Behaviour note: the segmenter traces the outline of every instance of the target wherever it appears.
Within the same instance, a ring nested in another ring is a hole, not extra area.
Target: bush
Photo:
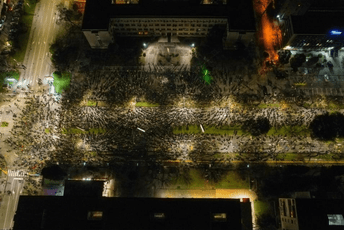
[[[251,133],[252,136],[257,136],[263,134],[265,134],[270,130],[271,126],[268,119],[266,118],[259,118],[255,120],[254,119],[250,119],[245,121],[242,127],[242,129],[250,133]]]
[[[63,91],[68,89],[70,84],[71,77],[71,73],[67,72],[62,73],[60,72],[54,72],[53,74],[54,80],[53,84],[55,88],[56,93],[62,93]]]
[[[1,127],[8,127],[8,122],[2,122]]]

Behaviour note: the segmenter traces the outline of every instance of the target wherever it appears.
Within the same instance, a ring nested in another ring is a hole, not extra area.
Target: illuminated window
[[[329,222],[329,225],[339,225],[344,226],[344,220],[342,214],[327,214]]]
[[[145,31],[144,34],[147,35],[148,33],[148,31]]]
[[[226,213],[214,213],[212,214],[213,220],[213,221],[224,222],[227,220],[227,216]]]
[[[165,214],[163,213],[154,213],[153,216],[154,218],[159,219],[164,219],[165,218]]]
[[[101,220],[103,215],[103,212],[101,211],[89,211],[88,214],[88,220]]]
[[[140,35],[142,35],[144,33],[141,31],[137,33]]]

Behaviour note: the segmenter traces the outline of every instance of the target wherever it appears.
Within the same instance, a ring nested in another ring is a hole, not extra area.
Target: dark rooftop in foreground
[[[149,0],[144,1],[140,1],[140,4],[111,4],[111,0],[88,0],[85,7],[85,11],[82,28],[88,30],[94,29],[107,30],[109,21],[110,18],[123,17],[133,17],[137,16],[142,17],[186,17],[225,17],[229,18],[231,28],[238,30],[255,30],[255,22],[252,1],[250,0],[228,0],[226,5],[198,4],[197,1],[173,1],[167,2],[165,1],[161,2]]]
[[[296,199],[297,214],[298,218],[299,229],[306,230],[329,230],[344,229],[344,220],[340,221],[336,222],[332,220],[330,224],[330,219],[336,219],[331,217],[340,215],[344,217],[344,200],[340,199]]]
[[[56,229],[60,230],[69,229],[77,230],[98,229],[128,229],[132,230],[139,229],[175,229],[195,229],[199,230],[206,229],[222,229],[241,230],[241,222],[240,199],[193,199],[151,198],[107,198],[71,197],[20,196],[18,207],[14,220],[14,230],[49,229]]]
[[[97,197],[101,197],[102,195],[104,185],[104,181],[92,181],[71,180],[67,180],[66,179],[65,184],[64,196],[82,196]]]
[[[344,25],[344,13],[342,12],[308,12],[304,15],[300,16],[291,16],[294,32],[296,34],[328,34],[331,29],[337,29],[342,27],[343,29]]]

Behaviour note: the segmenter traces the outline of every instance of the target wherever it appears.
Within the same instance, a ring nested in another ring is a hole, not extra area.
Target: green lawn
[[[283,126],[282,128],[278,129],[274,128],[274,127],[270,129],[267,135],[287,135],[289,136],[293,134],[298,135],[304,135],[309,136],[311,132],[306,126]]]
[[[189,172],[190,178],[190,183],[187,183],[184,179],[182,175],[171,180],[171,189],[204,189],[205,184],[205,180],[201,175],[200,171],[196,169],[191,168]]]
[[[207,183],[205,178],[202,177],[201,172],[199,169],[190,168],[189,175],[190,181],[188,184],[183,175],[180,175],[180,176],[173,179],[172,180],[170,185],[172,190],[173,189],[205,189],[207,185],[207,189],[213,188],[220,189],[248,189],[249,187],[249,181],[247,180],[243,180],[239,177],[235,171],[228,171],[224,177],[218,183],[210,182]]]
[[[76,128],[70,128],[66,129],[62,129],[62,134],[102,134],[106,132],[106,130],[104,129],[92,128],[87,131],[84,131],[80,129]]]
[[[137,107],[157,107],[160,105],[156,103],[154,104],[153,104],[146,102],[138,102],[134,105]]]
[[[217,128],[213,126],[204,125],[203,127],[205,131],[204,133],[207,134],[226,135],[234,135],[234,132],[237,131],[237,135],[242,135],[246,133],[246,132],[242,131],[240,126],[232,126],[234,127],[228,126],[223,126],[219,128]],[[188,125],[188,131],[186,126],[177,127],[173,127],[173,133],[176,134],[198,134],[202,133],[202,131],[199,125]]]
[[[45,134],[46,132],[47,134],[51,132],[50,131],[47,127],[45,130]]]
[[[267,201],[257,200],[255,202],[254,200],[254,205],[255,215],[258,216],[263,215],[261,214],[266,214],[270,212],[270,208],[271,208],[269,203]]]
[[[36,1],[34,0],[26,0],[24,4],[24,12],[25,12],[22,16],[20,20],[20,22],[24,23],[27,28],[27,32],[25,33],[19,34],[18,39],[18,45],[19,49],[18,50],[12,57],[14,59],[18,62],[23,62],[28,42],[34,14],[36,5]],[[26,4],[28,3],[29,5]]]
[[[71,73],[67,72],[59,73],[61,72],[54,72],[53,74],[54,80],[53,84],[55,88],[56,93],[57,93],[61,94],[64,90],[68,90],[69,88],[70,83],[71,79]]]
[[[97,102],[95,101],[87,101],[87,106],[96,106]]]
[[[8,127],[8,122],[2,122],[1,125],[1,127]]]
[[[10,71],[8,72],[1,72],[0,75],[0,80],[1,88],[0,93],[2,90],[2,85],[5,83],[13,84],[13,82],[5,82],[5,78],[8,77],[13,78],[17,80],[19,80],[20,73],[15,71]]]
[[[223,178],[222,180],[215,184],[215,188],[220,189],[249,189],[249,180],[242,180],[238,174],[234,171],[229,171]]]

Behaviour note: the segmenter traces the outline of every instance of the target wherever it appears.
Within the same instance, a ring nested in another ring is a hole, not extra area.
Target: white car
[[[324,78],[325,82],[329,82],[329,77],[326,73],[324,76]]]

